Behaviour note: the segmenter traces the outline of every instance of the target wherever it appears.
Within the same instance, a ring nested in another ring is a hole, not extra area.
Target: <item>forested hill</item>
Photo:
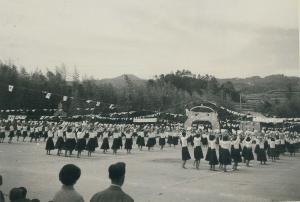
[[[106,111],[110,103],[116,105],[118,111],[145,110],[161,111],[183,113],[186,105],[192,102],[197,102],[201,100],[209,100],[230,107],[232,101],[237,101],[239,97],[238,93],[230,82],[220,84],[215,77],[206,75],[205,76],[195,75],[190,72],[185,70],[163,75],[157,76],[153,79],[147,80],[142,80],[132,75],[123,75],[112,80],[105,80],[99,81],[92,79],[86,79],[80,80],[80,74],[75,70],[72,82],[66,80],[66,73],[64,68],[57,68],[56,71],[49,71],[45,73],[39,71],[31,72],[27,72],[25,68],[20,68],[14,65],[0,63],[0,109],[38,109],[57,108],[59,103],[63,103],[63,109],[71,114],[76,114],[78,108],[94,108],[96,103],[86,102],[86,100],[93,100],[102,102],[100,106],[95,108],[95,113]],[[8,85],[14,85],[13,92],[8,92]],[[63,96],[73,97],[67,101],[62,102]],[[45,98],[45,92],[51,93],[51,98]]]
[[[271,76],[261,77],[257,76],[245,78],[243,79],[239,78],[223,79],[219,79],[217,80],[221,83],[227,82],[229,81],[233,83],[235,88],[245,94],[264,93],[270,91],[300,91],[300,77],[294,77],[282,75],[269,75]]]

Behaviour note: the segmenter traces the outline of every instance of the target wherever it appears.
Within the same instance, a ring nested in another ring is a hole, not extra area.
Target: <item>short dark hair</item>
[[[19,187],[20,191],[21,189],[23,194],[24,200],[26,198],[27,194],[27,189],[24,187]]]
[[[68,164],[64,166],[63,167],[60,171],[59,175],[59,179],[61,182],[63,184],[68,186],[69,185],[74,185],[79,178],[80,178],[81,172],[80,168],[73,164]]]
[[[14,201],[18,200],[23,199],[23,191],[19,188],[12,188],[9,193],[9,199],[10,201]]]
[[[122,178],[125,174],[125,170],[126,164],[123,162],[118,162],[118,163],[110,165],[109,169],[108,170],[109,174],[109,178],[112,180],[118,180]]]

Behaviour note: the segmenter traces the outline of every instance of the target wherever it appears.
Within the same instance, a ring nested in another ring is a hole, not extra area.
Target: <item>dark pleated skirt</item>
[[[241,153],[240,155],[241,150],[239,149],[234,149],[234,148],[232,145],[231,152],[231,158],[232,158],[234,162],[238,163],[242,162]]]
[[[148,138],[147,143],[146,147],[147,146],[148,147],[153,147],[156,143],[156,139],[154,138]]]
[[[94,152],[95,150],[98,146],[97,137],[93,137],[95,138],[91,138],[89,139],[86,147],[87,151]]]
[[[251,161],[249,160],[254,160],[253,151],[252,153],[252,148],[250,148],[244,147],[243,152],[244,150],[244,156],[245,160]]]
[[[86,149],[86,139],[85,138],[82,138],[78,139],[76,146],[76,148],[74,148],[78,151],[82,151]]]
[[[101,147],[101,149],[105,150],[109,149],[109,141],[107,137],[105,139],[104,137]]]
[[[57,142],[56,140],[55,148],[60,150],[64,148],[64,141],[63,137],[58,137]]]
[[[0,138],[5,138],[5,132],[0,132]]]
[[[160,146],[164,146],[166,142],[165,139],[166,138],[161,138],[160,136],[159,140],[159,144]]]
[[[231,157],[230,153],[228,149],[222,149],[220,150],[220,154],[219,158],[220,164],[226,165],[230,165],[231,163]]]
[[[23,131],[23,132],[22,136],[25,137],[29,136],[28,135],[27,131]]]
[[[257,161],[261,161],[266,162],[267,161],[266,152],[264,149],[258,149],[257,154]]]
[[[69,151],[73,151],[74,150],[76,146],[76,142],[75,138],[67,138],[64,145],[64,149]]]
[[[14,131],[10,131],[9,134],[10,139],[11,138],[14,137]]]
[[[288,152],[292,154],[293,153],[295,153],[296,147],[295,149],[295,144],[292,144],[288,143],[287,148]]]
[[[209,147],[207,151],[207,152],[205,160],[209,162],[209,165],[217,165],[219,163],[217,157],[216,153],[216,149],[212,149]]]
[[[19,129],[16,133],[17,137],[20,137],[22,135],[20,130]]]
[[[44,149],[49,150],[54,150],[55,148],[54,144],[53,139],[52,137],[49,137],[46,142],[46,148]]]
[[[198,160],[203,159],[204,155],[203,157],[203,154],[201,146],[198,146],[194,148],[194,156],[195,160]]]
[[[119,142],[119,138],[115,138],[114,137],[113,142],[111,149],[116,150],[120,148]]]
[[[125,149],[127,149],[131,150],[132,148],[133,142],[132,138],[126,138],[125,143]]]
[[[187,161],[185,160],[190,160],[191,158],[190,154],[187,147],[182,147],[182,160]]]
[[[169,144],[173,144],[173,139],[172,141],[173,137],[172,136],[168,136],[167,143]]]

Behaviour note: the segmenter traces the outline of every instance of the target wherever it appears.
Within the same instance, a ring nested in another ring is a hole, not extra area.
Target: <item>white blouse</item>
[[[66,132],[66,138],[71,139],[75,138],[75,133],[73,132]]]
[[[201,144],[201,138],[199,137],[194,137],[193,141],[194,143],[194,147],[200,146]]]
[[[216,149],[216,144],[215,140],[210,141],[212,140],[208,140],[208,146],[212,149]]]
[[[188,136],[183,137],[182,135],[181,138],[182,147],[187,147],[188,144],[187,143]]]
[[[231,146],[231,142],[229,141],[220,141],[220,146],[224,149],[228,149],[229,150]]]

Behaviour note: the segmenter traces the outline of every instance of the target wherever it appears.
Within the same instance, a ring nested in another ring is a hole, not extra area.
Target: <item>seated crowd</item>
[[[126,164],[122,162],[118,162],[118,163],[110,165],[108,170],[111,183],[110,187],[104,190],[93,195],[90,201],[93,202],[133,202],[134,200],[121,189],[125,179],[125,172]],[[62,184],[62,188],[58,191],[50,202],[84,202],[83,196],[75,190],[74,186],[81,176],[81,172],[80,168],[75,165],[71,164],[67,164],[60,170],[59,175],[59,179]],[[27,189],[24,187],[20,187],[18,188],[12,188],[9,193],[8,197],[10,202],[38,202],[41,200],[35,199],[28,199],[26,195],[27,195]],[[5,202],[4,194],[0,190],[0,202]],[[2,177],[0,174],[0,187],[2,184]]]

